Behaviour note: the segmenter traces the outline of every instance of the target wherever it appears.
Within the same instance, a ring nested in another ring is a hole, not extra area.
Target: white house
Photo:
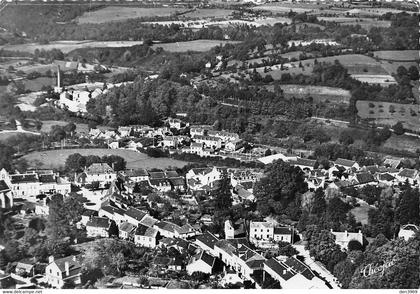
[[[10,188],[4,180],[0,180],[0,208],[6,209],[4,208],[9,208],[13,207],[13,196]]]
[[[360,168],[359,164],[356,161],[339,158],[335,161],[334,160],[334,165],[337,166],[345,168],[346,172],[347,171],[351,169],[355,170],[359,170]]]
[[[127,240],[130,239],[136,229],[136,226],[128,222],[124,222],[119,225],[119,238]]]
[[[347,250],[349,242],[353,240],[358,241],[362,246],[363,244],[363,235],[360,230],[356,233],[346,232],[348,231],[340,232],[334,232],[331,228],[331,232],[335,237],[335,243],[340,246],[343,250]]]
[[[204,186],[208,186],[212,187],[216,181],[220,180],[221,176],[221,171],[219,170],[215,167],[211,168],[194,168],[188,171],[186,175],[186,180],[188,185],[191,189],[196,190],[200,189]],[[190,181],[193,180],[195,181]]]
[[[402,226],[399,231],[398,236],[400,238],[404,238],[407,242],[410,238],[414,237],[417,232],[420,231],[420,228],[417,226],[413,224],[409,224]]]
[[[264,271],[270,275],[271,277],[279,282],[282,289],[329,289],[323,280],[317,277],[308,266],[294,257],[290,257],[285,261],[280,261],[274,258],[272,258],[264,262]]]
[[[215,258],[204,251],[201,251],[201,252],[192,257],[191,258],[186,268],[188,274],[191,275],[195,272],[200,272],[210,274],[212,273],[215,262]]]
[[[147,214],[147,213],[140,210],[136,208],[132,207],[130,207],[125,213],[125,220],[130,223],[136,226],[138,226]]]
[[[204,234],[197,236],[195,242],[193,242],[203,250],[210,253],[211,255],[216,256],[216,254],[214,250],[214,246],[219,240],[216,236],[209,232],[205,232]]]
[[[75,256],[70,256],[58,259],[54,259],[51,255],[49,259],[49,263],[45,269],[45,277],[46,283],[50,285],[55,288],[62,288],[66,282],[70,282],[73,284],[77,285],[81,284],[81,276],[82,268],[81,264],[77,261]]]
[[[151,248],[155,248],[157,245],[157,240],[158,232],[156,229],[142,225],[140,224],[137,228],[134,235],[134,242],[136,245]]]
[[[195,135],[195,136],[191,138],[197,143],[203,143],[205,147],[211,148],[214,149],[221,149],[222,145],[222,141],[221,139],[217,137],[207,136]]]
[[[404,168],[406,169],[402,169],[396,176],[397,180],[401,183],[408,181],[409,184],[414,185],[414,182],[417,182],[418,185],[420,180],[420,172],[414,169],[410,169]]]
[[[77,182],[80,184],[90,184],[94,182],[99,182],[101,186],[102,185],[108,184],[114,181],[117,177],[117,173],[106,163],[93,163],[81,174],[77,176]]]
[[[88,221],[86,225],[87,236],[90,237],[109,237],[109,230],[111,223],[109,219],[108,218],[98,217],[93,217]]]
[[[272,223],[268,222],[257,222],[251,221],[250,224],[249,234],[249,238],[251,242],[255,242],[258,240],[270,241],[273,240],[274,236],[274,226]]]

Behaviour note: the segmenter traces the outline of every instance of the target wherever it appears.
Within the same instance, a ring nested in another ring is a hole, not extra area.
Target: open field
[[[191,18],[225,18],[231,15],[233,11],[234,10],[224,9],[215,8],[212,8],[208,9],[196,9],[193,11],[182,14],[182,17]]]
[[[372,84],[379,84],[383,86],[389,86],[387,85],[397,84],[397,83],[394,77],[390,75],[375,75],[357,74],[353,74],[352,77],[357,80],[367,83]]]
[[[296,5],[285,3],[272,3],[268,4],[260,5],[252,8],[255,10],[262,10],[269,11],[273,13],[287,13],[291,10],[298,13],[301,13],[314,11],[319,9],[320,7],[315,4],[311,5]]]
[[[390,27],[391,23],[390,21],[382,20],[377,20],[372,18],[356,17],[348,17],[341,16],[337,17],[318,17],[319,20],[321,20],[329,22],[334,22],[346,25],[359,25],[363,28],[370,28],[374,26],[377,27]]]
[[[23,84],[25,85],[25,89],[32,91],[41,91],[42,87],[45,86],[54,86],[56,82],[56,80],[55,78],[45,77],[39,77],[39,78],[31,80],[23,80]]]
[[[57,168],[63,167],[68,156],[75,153],[79,153],[85,156],[90,155],[96,155],[101,157],[105,155],[117,155],[123,157],[127,163],[127,168],[131,169],[142,168],[166,168],[170,166],[173,167],[182,167],[187,164],[187,162],[166,158],[150,158],[145,154],[129,150],[111,149],[65,149],[61,150],[56,150],[33,152],[22,157],[28,161],[29,166],[45,168]]]
[[[416,131],[420,131],[420,106],[417,104],[403,104],[386,102],[366,101],[357,101],[356,105],[358,112],[358,116],[369,119],[374,120],[378,124],[382,124],[391,126],[395,124],[399,121],[403,122],[404,127],[410,130]],[[374,105],[374,107],[369,107],[370,104]]]
[[[149,17],[158,17],[169,16],[174,15],[178,13],[182,13],[186,11],[186,9],[174,8],[167,7],[149,8],[132,7],[114,6],[108,6],[101,9],[91,12],[86,12],[76,20],[79,24],[94,23],[103,23],[117,21],[123,21],[127,19],[131,19]]]
[[[398,136],[394,134],[384,143],[384,147],[386,147],[399,150],[404,150],[415,153],[420,147],[420,139],[411,136],[405,135]]]
[[[208,51],[212,48],[221,44],[233,43],[239,43],[235,41],[215,40],[195,40],[193,41],[180,42],[170,43],[164,43],[154,44],[153,47],[154,48],[162,47],[165,51],[174,52],[179,52],[196,51],[203,52]]]
[[[373,52],[374,56],[380,59],[395,61],[416,61],[420,60],[419,52],[416,50],[402,50],[398,51],[375,51]]]
[[[371,208],[372,209],[368,204],[361,204],[361,205],[350,210],[350,212],[354,215],[357,222],[361,222],[363,224],[368,224],[368,212]]]
[[[143,44],[143,41],[58,41],[56,42],[52,42],[47,44],[31,43],[11,45],[0,46],[0,49],[15,51],[20,51],[32,53],[37,49],[50,50],[54,48],[61,50],[63,53],[67,53],[73,50],[83,48],[88,48],[111,47],[130,47],[135,45],[139,45]]]
[[[350,91],[339,88],[327,87],[321,86],[299,85],[295,85],[291,84],[289,85],[280,85],[281,88],[284,92],[286,98],[290,98],[293,96],[297,98],[305,98],[311,96],[315,102],[322,102],[327,100],[333,103],[341,103],[348,104],[350,100],[351,96]],[[275,87],[271,86],[267,86],[267,89],[273,91]]]
[[[415,67],[419,68],[419,64],[417,62],[413,61],[401,62],[403,61],[396,61],[380,60],[381,67],[389,73],[387,74],[394,74],[396,73],[399,66],[403,66],[408,69],[408,68],[412,66],[417,66]]]

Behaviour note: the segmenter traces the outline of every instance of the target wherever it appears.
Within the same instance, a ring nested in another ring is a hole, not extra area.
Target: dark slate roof
[[[402,177],[413,178],[416,176],[417,172],[417,170],[413,169],[404,169],[397,174]]]
[[[379,174],[379,180],[388,181],[392,181],[396,178],[388,173],[383,173],[385,174]]]
[[[163,230],[169,231],[175,233],[175,230],[179,230],[181,228],[175,224],[169,222],[163,221],[161,221],[157,223],[154,225]]]
[[[286,227],[275,227],[274,230],[274,234],[277,235],[290,235],[292,234],[292,230],[290,228]]]
[[[296,274],[292,271],[287,269],[289,268],[272,257],[271,259],[265,261],[265,265],[270,268],[281,277],[286,281],[293,277]]]
[[[144,176],[148,176],[148,173],[146,169],[132,169],[130,170],[126,170],[125,173],[128,177],[135,177]]]
[[[170,186],[170,184],[169,180],[161,178],[162,179],[150,179],[150,184],[153,186]]]
[[[119,230],[122,231],[130,233],[131,232],[136,228],[135,225],[132,224],[128,222],[126,222],[122,223],[119,227]]]
[[[11,182],[12,184],[27,183],[34,182],[38,182],[38,179],[36,174],[25,174],[21,175],[12,175],[11,178]]]
[[[371,174],[367,172],[363,173],[360,173],[356,174],[356,177],[359,184],[361,184],[373,182],[375,181],[375,179],[372,174]]]
[[[179,177],[175,178],[170,178],[169,180],[172,185],[176,187],[179,186],[183,186],[185,185],[185,181],[183,177]]]
[[[148,227],[141,224],[139,224],[135,232],[135,235],[144,236],[145,236],[145,233],[148,228]]]
[[[298,273],[302,274],[303,276],[309,280],[310,280],[315,277],[314,273],[312,272],[308,266],[294,257],[289,257],[284,263],[290,267]]]
[[[8,186],[4,180],[0,180],[0,191],[3,191],[10,190],[9,186]]]
[[[87,222],[86,226],[95,227],[105,228],[109,228],[110,224],[109,219],[104,217],[93,217],[92,219]]]
[[[165,173],[162,171],[158,171],[160,172],[149,172],[150,178],[153,179],[164,179],[165,177]]]
[[[39,175],[39,181],[43,183],[54,183],[56,182],[56,178],[55,175],[51,174],[42,174],[44,175]]]
[[[310,167],[314,167],[316,162],[316,160],[307,159],[303,158],[297,158],[297,160],[293,163],[296,165],[306,166]]]
[[[73,276],[78,274],[81,273],[82,268],[80,264],[76,261],[74,256],[69,256],[59,259],[55,260],[54,262],[58,267],[61,272],[64,273],[66,272],[65,265],[66,262],[70,263],[69,264],[69,276]],[[65,277],[65,275],[62,276]]]
[[[125,213],[126,215],[135,219],[138,221],[141,221],[146,215],[146,213],[135,208],[131,207]]]
[[[219,240],[217,237],[212,234],[208,232],[203,233],[205,234],[196,237],[196,241],[197,240],[201,242],[210,248],[214,248],[214,246]]]
[[[351,167],[356,163],[355,161],[339,158],[334,162],[337,165],[339,165],[347,167]]]
[[[201,260],[205,263],[211,267],[213,267],[215,260],[215,258],[204,251],[202,251],[195,256],[194,255],[192,262],[199,261],[197,260]]]
[[[111,167],[106,163],[92,163],[87,170],[87,173],[90,174],[99,174],[110,173],[114,172],[113,168]]]
[[[166,172],[165,170],[166,177],[169,178],[178,178],[179,176],[179,175],[176,171],[172,170],[167,170]]]

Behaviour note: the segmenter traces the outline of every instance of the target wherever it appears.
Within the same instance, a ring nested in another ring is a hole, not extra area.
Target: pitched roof
[[[80,263],[76,260],[75,256],[68,256],[66,257],[54,260],[53,263],[54,263],[58,266],[59,270],[63,273],[66,272],[66,271],[65,265],[67,261],[69,265],[69,276],[73,276],[79,274],[81,271],[82,267]]]
[[[284,263],[290,267],[295,271],[298,273],[302,274],[306,279],[310,280],[315,277],[314,273],[311,270],[308,265],[305,264],[296,258],[294,257],[289,257]]]
[[[146,216],[146,213],[138,209],[131,207],[125,212],[125,215],[135,219],[135,220],[140,221]]]
[[[3,191],[10,190],[9,186],[7,184],[4,180],[0,180],[0,191]]]
[[[398,176],[409,178],[415,178],[418,172],[417,170],[413,169],[406,169],[408,168],[404,169],[398,173]]]
[[[161,221],[155,224],[155,226],[156,226],[160,229],[168,231],[175,233],[176,229],[178,232],[181,228],[177,225],[169,222],[163,221]]]
[[[39,181],[43,183],[54,183],[56,182],[56,178],[54,174],[41,174],[43,175],[39,175]]]
[[[375,181],[375,179],[372,174],[368,172],[363,172],[365,173],[358,173],[356,174],[356,178],[359,184],[361,184],[373,182]]]
[[[126,170],[125,172],[126,176],[131,177],[137,177],[144,176],[148,176],[148,173],[146,169],[132,169],[130,170]]]
[[[303,158],[297,158],[297,160],[293,162],[296,165],[306,166],[314,168],[313,167],[315,166],[316,162],[316,160],[307,159]]]
[[[86,172],[89,174],[99,174],[110,173],[114,172],[113,168],[112,168],[106,163],[93,163],[87,168]]]
[[[194,256],[191,261],[190,263],[192,263],[200,260],[202,261],[211,267],[213,267],[215,260],[215,258],[204,251],[201,251],[201,252]]]
[[[11,182],[12,184],[27,183],[34,182],[38,182],[38,178],[36,174],[20,174],[18,175],[11,175]]]
[[[264,264],[272,270],[282,278],[282,279],[287,281],[295,275],[295,272],[291,270],[290,269],[289,267],[273,258],[270,259],[265,261]]]
[[[274,230],[274,235],[292,235],[292,230],[288,227],[275,227]]]
[[[334,164],[346,167],[352,167],[356,162],[354,161],[341,158],[338,158],[334,163]]]
[[[149,172],[150,178],[151,179],[165,179],[165,173],[162,171],[155,171],[153,172]]]
[[[140,221],[140,225],[141,224],[148,227],[153,227],[154,224],[158,222],[158,220],[148,215],[147,215]]]
[[[136,226],[128,222],[123,222],[121,225],[120,223],[119,230],[122,231],[129,233],[133,231],[136,227]]]
[[[86,226],[94,227],[107,228],[105,229],[109,228],[110,224],[109,220],[108,218],[100,217],[92,217],[92,219],[87,222]]]
[[[206,232],[202,235],[200,235],[196,237],[196,240],[201,242],[210,248],[212,248],[213,249],[215,244],[220,240],[214,235],[209,232]]]
[[[379,174],[378,179],[384,181],[392,181],[396,178],[395,177],[388,173],[382,173],[384,174]]]
[[[135,235],[144,236],[146,231],[149,228],[141,224],[139,224],[135,232]]]
[[[176,171],[172,170],[168,170],[164,172],[166,173],[165,174],[167,178],[178,178],[179,176],[179,175]]]

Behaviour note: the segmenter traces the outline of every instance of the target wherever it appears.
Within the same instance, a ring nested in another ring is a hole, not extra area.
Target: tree
[[[410,79],[415,81],[419,80],[419,71],[416,66],[412,65],[414,66],[410,66],[408,70],[408,74],[410,78]]]
[[[314,201],[311,212],[312,213],[318,216],[319,216],[325,213],[327,205],[326,206],[325,195],[324,191],[322,188],[318,188],[315,192],[314,197]]]
[[[418,189],[414,189],[409,185],[400,195],[399,202],[396,215],[398,220],[401,225],[410,224],[420,224],[420,213],[419,209],[420,203],[419,204],[420,193]]]
[[[281,241],[279,241],[278,244],[279,249],[278,251],[280,255],[286,256],[290,257],[298,254],[299,252],[289,243]]]
[[[254,191],[257,201],[257,207],[260,213],[264,215],[268,215],[273,212],[276,213],[282,213],[284,209],[288,207],[288,205],[298,199],[301,193],[307,192],[307,185],[304,180],[303,172],[297,167],[291,166],[291,165],[280,160],[278,160],[267,166],[264,177],[259,180],[256,184]]]
[[[82,170],[86,165],[86,158],[80,154],[79,153],[75,153],[68,156],[65,163],[65,169],[68,171],[78,172]]]
[[[119,231],[118,227],[115,222],[115,221],[112,220],[110,225],[109,230],[108,232],[110,237],[115,236],[119,236]]]
[[[72,136],[74,131],[76,130],[76,125],[74,123],[70,123],[64,126],[64,130],[66,133],[71,135]]]
[[[403,126],[402,122],[397,122],[396,124],[392,126],[392,128],[393,130],[396,135],[400,135],[404,134],[405,131]]]
[[[359,242],[356,240],[351,240],[350,242],[349,240],[348,246],[348,250],[351,251],[362,251],[363,249],[363,245]]]
[[[0,269],[4,269],[6,266],[8,262],[8,261],[4,252],[2,251],[0,251]]]
[[[215,201],[215,208],[221,211],[225,211],[229,210],[232,206],[232,197],[230,179],[226,171],[223,171],[221,178],[219,182],[219,186],[213,193],[213,194]]]
[[[333,273],[335,277],[339,280],[341,284],[343,289],[348,289],[350,283],[355,269],[356,268],[355,266],[350,260],[346,259],[346,260],[341,261],[334,266],[334,270]]]

